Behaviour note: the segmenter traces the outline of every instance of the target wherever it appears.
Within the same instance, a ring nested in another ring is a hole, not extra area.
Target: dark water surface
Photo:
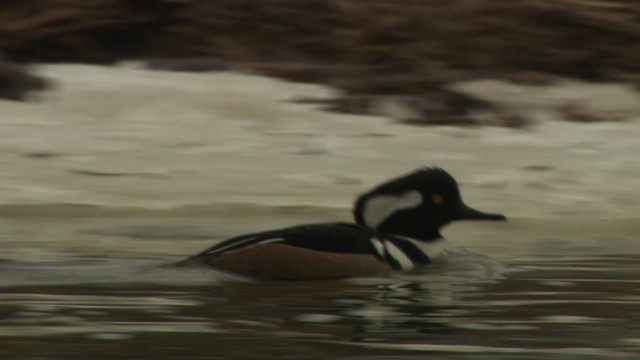
[[[12,218],[0,221],[0,239],[4,253],[0,258],[0,359],[425,359],[593,359],[640,358],[640,251],[637,220],[516,220],[504,226],[486,224],[453,226],[447,237],[459,246],[444,260],[429,267],[392,277],[310,282],[248,282],[211,271],[160,266],[202,249],[225,236],[291,221],[287,219],[254,221],[250,228],[230,221],[136,218],[121,219]]]

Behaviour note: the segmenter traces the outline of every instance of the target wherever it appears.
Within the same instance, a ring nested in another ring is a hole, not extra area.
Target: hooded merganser
[[[294,280],[329,279],[377,275],[397,270],[407,270],[430,262],[434,255],[431,251],[444,241],[439,232],[441,227],[455,220],[507,220],[504,215],[479,212],[463,203],[455,178],[442,169],[433,167],[421,169],[382,184],[357,198],[353,212],[356,224],[336,223],[303,225],[231,238],[179,263],[181,265],[203,265],[224,271],[261,279]]]

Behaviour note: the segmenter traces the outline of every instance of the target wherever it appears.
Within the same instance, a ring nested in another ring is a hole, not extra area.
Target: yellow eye
[[[435,195],[432,195],[432,202],[437,205],[442,205],[444,203],[444,199],[441,195],[437,194],[433,194]]]

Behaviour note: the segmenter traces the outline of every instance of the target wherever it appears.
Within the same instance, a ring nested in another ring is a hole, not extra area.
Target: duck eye
[[[432,197],[432,202],[437,205],[441,205],[444,203],[444,199],[441,195],[437,194],[433,194]]]

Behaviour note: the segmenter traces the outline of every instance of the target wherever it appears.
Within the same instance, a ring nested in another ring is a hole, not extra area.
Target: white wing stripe
[[[415,266],[413,262],[402,250],[392,243],[387,241],[384,245],[389,255],[398,262],[402,270],[406,270],[414,268]]]
[[[272,243],[277,242],[283,241],[286,239],[282,238],[270,238],[272,239],[268,239],[262,240],[256,243],[256,245],[263,245]]]
[[[205,255],[212,255],[222,253],[230,249],[241,247],[246,244],[250,243],[255,242],[255,244],[264,244],[276,242],[280,241],[284,241],[285,239],[280,237],[274,238],[266,238],[259,241],[260,236],[253,236],[248,238],[247,238],[236,241],[233,242],[221,247],[215,247],[209,251],[206,252]]]
[[[384,257],[385,250],[385,246],[384,245],[379,239],[374,237],[370,240],[376,252],[379,256]]]

